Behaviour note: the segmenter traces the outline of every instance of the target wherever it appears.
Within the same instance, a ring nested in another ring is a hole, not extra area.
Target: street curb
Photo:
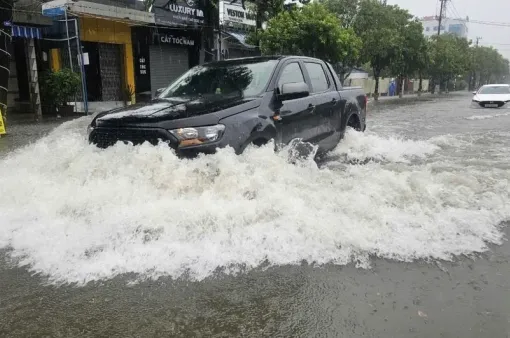
[[[376,101],[372,98],[369,99],[368,104],[374,106],[392,105],[396,105],[404,103],[417,102],[428,102],[433,100],[438,99],[448,98],[465,94],[464,92],[455,92],[453,93],[443,94],[439,94],[423,93],[419,96],[415,94],[411,95],[406,95],[400,99],[398,96],[392,97],[381,97]]]

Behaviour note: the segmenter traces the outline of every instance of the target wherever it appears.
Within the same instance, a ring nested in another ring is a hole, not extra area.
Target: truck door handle
[[[312,114],[315,110],[315,105],[314,105],[310,103],[308,106],[307,110],[311,112]]]

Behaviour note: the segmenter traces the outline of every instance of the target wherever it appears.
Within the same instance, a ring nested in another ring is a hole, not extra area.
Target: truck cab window
[[[281,73],[280,78],[278,82],[278,88],[281,92],[282,86],[283,84],[294,83],[305,82],[303,74],[300,65],[296,62],[295,62],[285,65]]]
[[[326,91],[329,87],[329,82],[327,77],[322,66],[317,63],[305,62],[305,66],[308,72],[309,76],[311,80],[312,89],[314,93],[318,93]]]

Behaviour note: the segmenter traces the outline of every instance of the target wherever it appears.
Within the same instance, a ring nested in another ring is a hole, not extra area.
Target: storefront
[[[119,22],[104,19],[83,17],[79,21],[80,36],[83,52],[86,56],[85,67],[85,71],[87,79],[87,91],[89,101],[115,102],[121,104],[126,100],[131,101],[129,91],[135,91],[133,59],[133,54],[131,36],[131,29],[129,25]]]
[[[199,61],[197,57],[199,52],[197,48],[199,45],[198,41],[199,35],[192,31],[171,30],[159,28],[153,31],[153,42],[150,46],[150,68],[151,90],[153,94],[157,89],[166,87]]]
[[[200,34],[198,30],[189,29],[185,30],[175,28],[161,27],[148,28],[146,27],[137,27],[132,29],[133,31],[135,70],[136,91],[137,97],[148,92],[153,96],[158,89],[166,87],[184,73],[192,67],[199,64]]]
[[[243,8],[240,2],[220,1],[220,17],[222,36],[221,43],[222,59],[228,59],[260,55],[256,47],[246,42],[247,37],[256,27],[255,15],[248,10]]]
[[[137,100],[146,100],[154,95],[158,89],[166,87],[193,66],[198,65],[200,61],[201,35],[201,27],[204,23],[204,14],[198,5],[198,1],[181,1],[155,0],[152,10],[155,17],[155,25],[151,27],[144,26],[132,27],[133,54],[134,58],[136,91]]]
[[[51,40],[50,60],[53,71],[63,68],[69,68],[76,72],[81,73],[79,62],[78,49],[83,53],[84,63],[83,69],[86,80],[86,91],[90,112],[114,108],[134,99],[130,94],[135,88],[132,45],[131,40],[131,27],[127,24],[106,19],[83,17],[70,17],[68,25],[70,41],[66,42],[67,28],[64,20],[56,20],[52,28],[46,31],[46,36]],[[84,112],[83,96],[80,90],[77,94],[77,112]],[[76,38],[76,26],[78,27],[79,42]]]
[[[48,53],[42,50],[41,46],[42,32],[41,27],[15,24],[12,24],[12,49],[10,50],[12,57],[10,63],[10,75],[7,99],[7,104],[9,112],[22,113],[33,113],[37,115],[42,115],[39,82],[39,74],[49,67],[48,58]]]

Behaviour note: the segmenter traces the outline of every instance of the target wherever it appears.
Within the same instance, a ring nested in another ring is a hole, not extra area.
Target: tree
[[[341,63],[352,67],[354,60],[357,60],[360,52],[361,42],[352,29],[342,28],[341,23],[335,15],[328,12],[325,6],[318,3],[311,3],[302,8],[282,12],[275,17],[269,20],[267,29],[260,33],[260,44],[263,54],[291,54],[317,57],[332,64]]]
[[[497,50],[491,47],[482,47],[476,46],[471,48],[471,71],[474,75],[472,87],[477,87],[483,84],[508,81],[507,77],[509,73],[508,68],[508,60],[503,57]]]
[[[343,29],[353,29],[359,10],[360,0],[322,0],[321,2],[329,11],[337,16]],[[359,66],[361,63],[360,54],[355,55],[349,54],[343,61],[332,65],[338,74],[342,84],[350,74],[354,66]],[[355,59],[351,58],[355,56],[357,57]]]
[[[471,65],[469,40],[450,34],[443,34],[443,35],[431,37],[431,53],[430,74],[433,84],[438,83],[440,88],[448,88],[448,82],[451,80],[467,73]]]
[[[402,97],[403,93],[404,79],[418,71],[420,59],[423,57],[419,54],[423,52],[423,46],[426,42],[423,33],[423,27],[420,21],[416,19],[412,20],[412,16],[406,10],[398,9],[393,10],[399,26],[400,43],[401,43],[391,62],[390,68],[391,68],[393,74],[397,76],[398,80],[398,86],[399,96]]]
[[[12,22],[14,0],[3,0],[2,3],[0,13],[0,111],[2,112],[2,116],[5,116],[7,109],[7,99],[9,82],[10,58],[9,52],[11,49],[11,30],[9,25],[4,24],[8,22]]]
[[[332,13],[336,15],[339,19],[343,28],[351,28],[353,27],[359,11],[360,4],[360,0],[321,0],[320,2],[325,5],[328,10]]]
[[[376,0],[361,0],[360,7],[354,25],[355,31],[361,39],[363,43],[361,52],[362,58],[362,62],[369,62],[372,68],[375,81],[374,99],[377,100],[379,95],[379,80],[382,72],[385,68],[389,67],[403,44],[402,37],[397,20],[397,14],[400,13],[398,6],[389,6]]]
[[[262,29],[262,24],[272,18],[276,16],[280,13],[284,11],[284,0],[257,0],[251,1],[248,5],[242,0],[243,8],[245,7],[252,12],[255,13],[256,28],[254,32],[248,36],[247,42],[256,46],[260,46],[260,40]]]
[[[424,77],[428,76],[429,72],[431,56],[430,58],[430,44],[428,40],[424,38],[418,52],[416,62],[416,67],[415,76],[418,76],[419,80],[418,95],[420,96],[423,91],[423,81]]]

